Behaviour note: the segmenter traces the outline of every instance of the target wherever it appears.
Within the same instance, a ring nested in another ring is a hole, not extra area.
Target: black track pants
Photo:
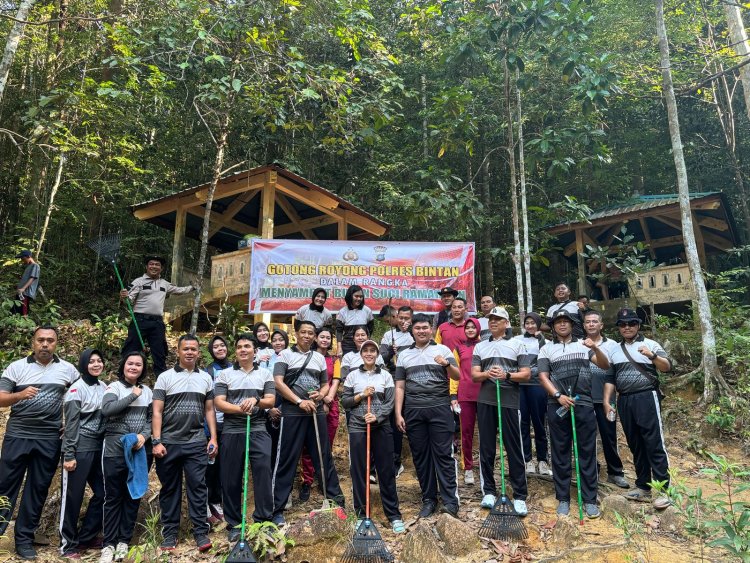
[[[607,472],[609,476],[624,476],[623,464],[619,455],[617,443],[617,434],[616,421],[609,421],[605,415],[602,403],[595,403],[594,407],[598,429],[607,466]]]
[[[655,391],[646,391],[630,395],[619,395],[618,400],[618,412],[626,437],[628,445],[632,453],[636,472],[636,487],[645,490],[649,490],[649,484],[652,480],[669,482],[669,462],[663,436],[659,402]]]
[[[160,497],[161,517],[164,538],[177,537],[179,530],[181,510],[183,472],[186,482],[189,516],[191,520],[193,533],[196,538],[209,532],[206,509],[207,505],[207,491],[205,476],[208,458],[205,441],[183,444],[165,444],[167,452],[166,457],[156,459],[156,471],[161,483]]]
[[[401,518],[396,486],[392,447],[393,441],[389,421],[384,424],[371,427],[371,449],[374,468],[371,467],[371,474],[373,469],[377,470],[378,484],[384,512],[390,522]],[[349,434],[350,457],[350,470],[353,491],[354,507],[358,517],[364,518],[366,506],[366,487],[371,486],[366,477],[366,432],[355,432]]]
[[[104,484],[102,470],[102,451],[92,451],[90,452],[76,452],[76,471],[69,472],[63,469],[61,483],[60,534],[61,538],[60,551],[63,555],[66,551],[76,549],[79,544],[85,544],[94,540],[102,529],[104,494]],[[87,483],[91,489],[93,494],[89,502],[86,513],[79,532],[78,521],[83,501]]]
[[[166,370],[167,344],[166,339],[166,329],[163,320],[159,319],[147,319],[137,313],[135,315],[141,335],[144,341],[149,348],[153,361],[154,371],[155,377]],[[128,335],[122,347],[122,355],[135,351],[142,351],[142,347],[133,320],[128,327]]]
[[[570,412],[562,418],[556,414],[559,404],[549,404],[547,413],[550,432],[550,439],[552,455],[552,464],[556,498],[559,501],[570,501],[571,474],[575,470],[571,462],[571,453],[573,446],[573,434]],[[576,428],[583,503],[596,503],[598,486],[598,474],[596,462],[596,418],[593,407],[588,406],[577,406],[575,410]]]
[[[496,405],[477,403],[477,420],[479,431],[480,469],[480,484],[483,496],[489,494],[499,496],[494,475],[494,468],[498,445],[498,414]],[[503,439],[503,444],[507,457],[507,464],[510,484],[513,490],[513,498],[517,500],[525,500],[527,496],[527,483],[525,469],[525,461],[522,443],[520,413],[519,409],[502,407]]]
[[[128,469],[123,456],[115,456],[113,457],[104,457],[102,461],[104,485],[103,523],[104,537],[104,546],[116,547],[118,543],[130,544],[134,531],[140,503],[140,499],[132,499],[127,486]],[[150,471],[153,459],[150,452],[147,455],[147,466]]]
[[[389,418],[393,443],[393,459],[395,468],[397,471],[402,463],[403,435],[396,425],[395,420],[395,413],[393,410]]]
[[[520,392],[521,429],[523,440],[523,446],[526,463],[532,461],[531,436],[531,425],[534,429],[534,442],[538,461],[548,461],[548,443],[546,429],[546,417],[547,393],[541,385],[520,385]]]
[[[406,404],[404,411],[406,430],[419,483],[421,489],[423,502],[429,501],[437,502],[438,486],[442,503],[447,506],[458,506],[459,502],[457,487],[457,463],[453,456],[453,439],[454,427],[453,414],[449,405],[421,408],[411,408]]]
[[[30,439],[5,436],[0,455],[0,497],[6,497],[9,504],[7,508],[0,510],[0,535],[4,534],[10,521],[25,475],[26,481],[15,525],[15,546],[31,546],[38,526],[51,482],[60,462],[61,441],[57,439]]]
[[[222,433],[220,453],[221,459],[221,480],[225,519],[230,529],[242,523],[242,508],[246,437],[244,433]],[[249,451],[250,471],[248,487],[252,486],[254,501],[253,521],[260,522],[271,520],[273,508],[271,461],[271,436],[264,430],[250,432],[250,446]]]
[[[304,416],[282,416],[278,445],[278,451],[273,476],[274,515],[282,514],[292,489],[298,463],[304,446],[310,454],[316,476],[321,474],[320,463],[316,440],[314,423],[311,415]],[[338,478],[331,453],[327,431],[326,415],[322,413],[316,414],[318,422],[319,440],[325,469],[327,493],[327,498],[333,500],[337,499],[343,500]]]

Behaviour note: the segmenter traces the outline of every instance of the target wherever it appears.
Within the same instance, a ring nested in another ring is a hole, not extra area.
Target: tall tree
[[[21,0],[17,11],[16,11],[14,23],[6,40],[6,44],[4,50],[2,60],[0,60],[0,103],[2,101],[8,78],[18,47],[22,38],[27,18],[36,1],[37,0]]]
[[[716,343],[711,309],[699,258],[694,231],[687,171],[683,150],[677,105],[672,77],[669,46],[664,16],[663,0],[655,0],[656,16],[656,28],[659,46],[663,94],[667,108],[668,124],[677,180],[683,236],[692,284],[696,293],[697,313],[700,323],[702,339],[702,359],[704,379],[703,402],[710,402],[714,397],[717,390],[721,393],[730,393],[729,387],[719,371],[716,353]]]

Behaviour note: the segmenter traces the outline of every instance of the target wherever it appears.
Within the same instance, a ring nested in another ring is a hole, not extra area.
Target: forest
[[[745,29],[749,4],[737,0],[351,0],[0,0],[0,341],[3,366],[28,345],[26,329],[39,320],[69,323],[69,334],[82,335],[81,321],[114,357],[127,312],[117,303],[118,279],[85,243],[118,232],[123,242],[118,260],[125,280],[141,275],[144,252],[170,256],[172,233],[133,218],[131,206],[265,164],[275,163],[332,191],[390,224],[390,241],[475,241],[477,291],[514,307],[520,301],[537,311],[547,307],[557,278],[549,275],[552,261],[575,286],[575,267],[555,258],[562,251],[544,228],[639,195],[722,191],[730,203],[740,241],[738,247],[710,259],[705,274],[707,294],[700,333],[690,317],[659,318],[654,327],[683,359],[674,387],[689,388],[670,414],[677,419],[701,399],[698,424],[717,434],[684,445],[696,472],[712,464],[704,449],[715,437],[733,437],[742,448],[750,444],[747,357],[750,347],[747,252],[750,248],[750,45]],[[9,314],[21,268],[15,255],[29,248],[43,269],[43,300],[29,324]],[[750,552],[750,508],[745,523],[735,518],[732,538],[746,558]],[[199,241],[188,241],[184,264],[195,271],[203,260]],[[741,469],[723,459],[719,474],[747,479]],[[680,168],[670,125],[679,127],[684,169]],[[666,69],[677,110],[669,112]],[[695,535],[703,544],[715,535],[701,527]],[[660,17],[666,32],[661,51],[658,34]],[[631,527],[628,541],[643,541]]]

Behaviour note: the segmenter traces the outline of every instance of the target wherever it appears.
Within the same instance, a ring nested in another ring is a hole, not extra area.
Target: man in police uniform
[[[0,535],[4,534],[11,517],[25,476],[26,480],[15,525],[15,550],[22,559],[33,560],[37,555],[33,547],[34,536],[40,520],[51,482],[60,461],[63,398],[68,387],[78,379],[79,375],[75,367],[55,354],[58,339],[56,328],[44,325],[34,330],[31,355],[13,362],[4,370],[0,379],[0,408],[11,407],[0,457],[0,496],[8,500],[0,511]]]
[[[180,295],[190,293],[196,289],[191,285],[181,288],[160,277],[166,260],[162,257],[152,255],[145,258],[146,273],[132,282],[129,289],[120,291],[120,297],[129,299],[132,304],[135,318],[142,337],[149,347],[153,358],[155,376],[166,370],[167,345],[165,335],[165,325],[163,321],[163,316],[165,300],[169,295]],[[135,323],[130,323],[128,330],[128,336],[122,348],[123,355],[129,352],[142,350],[136,329]]]

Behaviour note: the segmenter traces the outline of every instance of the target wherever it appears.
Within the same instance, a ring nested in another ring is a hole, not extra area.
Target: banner
[[[376,313],[391,299],[393,308],[409,304],[416,312],[436,313],[442,306],[438,292],[449,285],[467,300],[467,310],[476,311],[474,287],[474,267],[475,251],[473,243],[316,241],[310,240],[253,239],[252,244],[249,302],[249,313],[294,313],[303,305],[310,303],[312,291],[318,286],[326,289],[329,296],[325,306],[334,313],[345,306],[344,296],[349,286],[358,284],[363,288],[367,305]]]

